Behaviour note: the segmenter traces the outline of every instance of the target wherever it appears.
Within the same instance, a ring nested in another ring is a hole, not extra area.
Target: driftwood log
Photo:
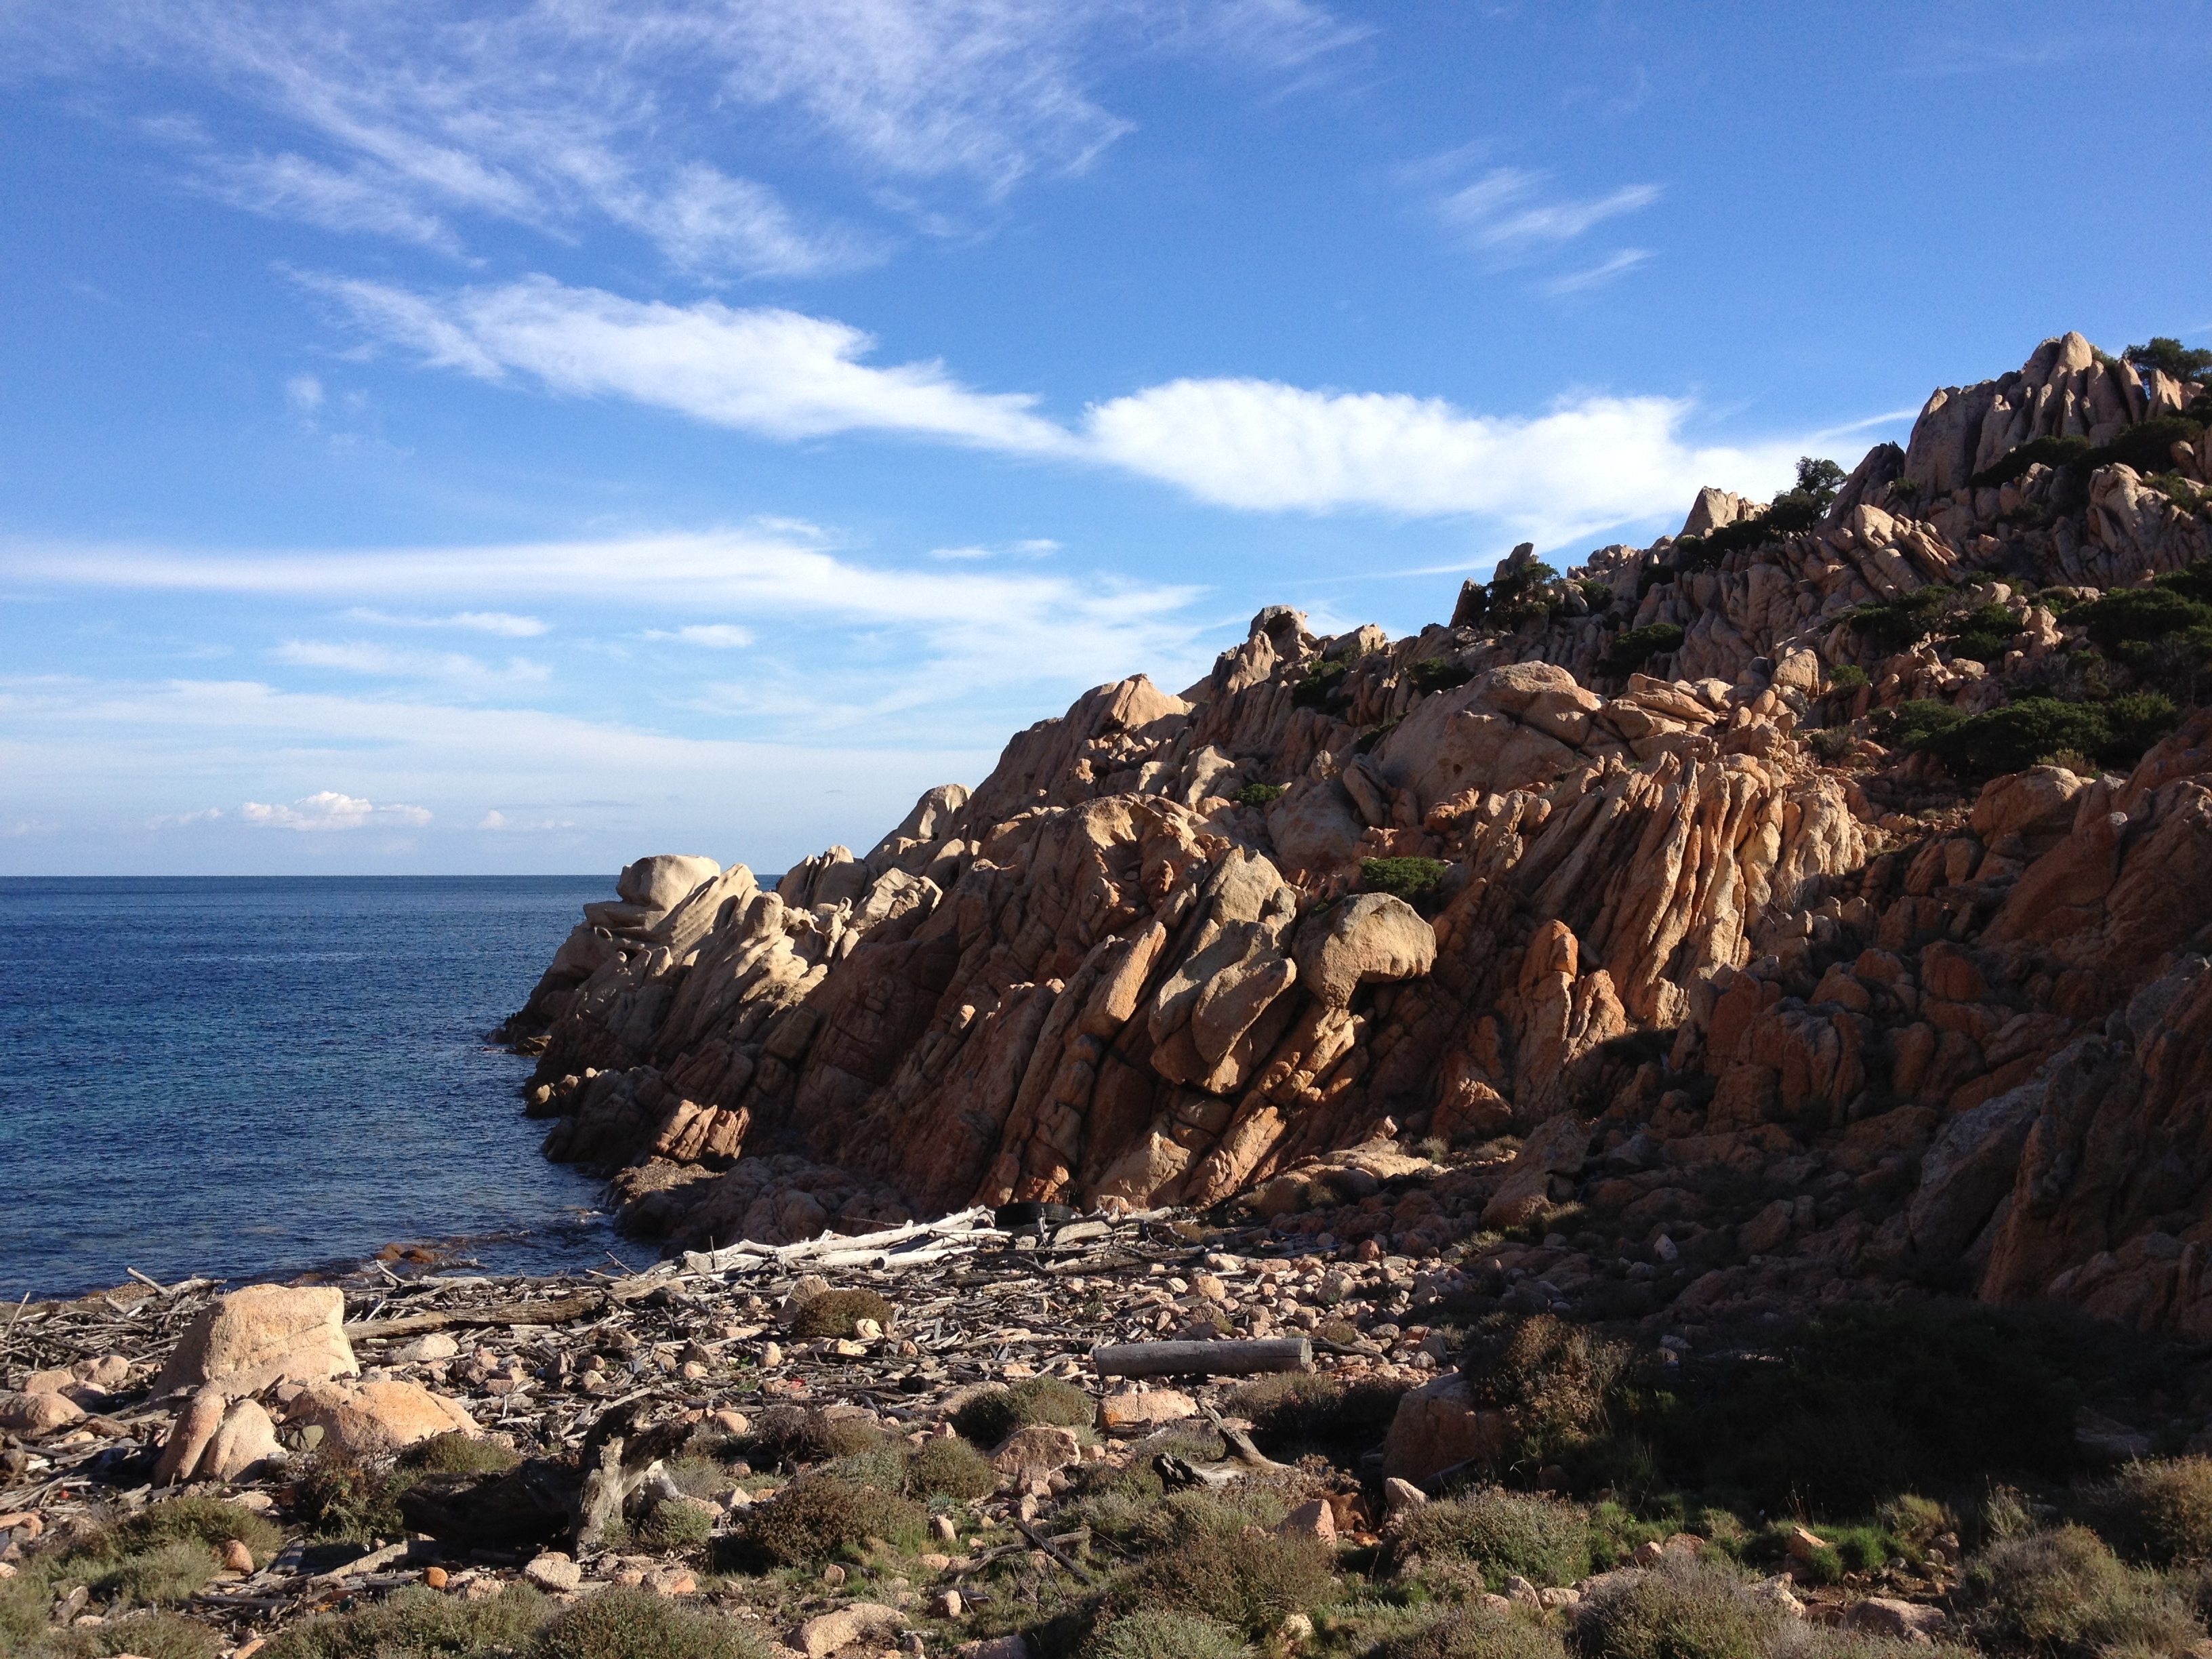
[[[1312,1370],[1312,1345],[1304,1338],[1230,1340],[1172,1340],[1100,1346],[1091,1352],[1094,1367],[1101,1376],[1139,1376],[1190,1375],[1238,1375]]]

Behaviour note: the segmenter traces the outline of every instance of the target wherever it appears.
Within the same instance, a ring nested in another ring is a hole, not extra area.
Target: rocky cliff
[[[1434,1255],[1480,1231],[1486,1251],[1516,1235],[1558,1306],[1614,1285],[1622,1310],[1717,1317],[1932,1283],[2009,1301],[2051,1297],[2143,1326],[2211,1336],[2212,1000],[2212,393],[2064,336],[1999,380],[1934,394],[1910,437],[1765,505],[1705,490],[1677,538],[1599,550],[1562,578],[1522,550],[1461,594],[1451,621],[1394,642],[1375,626],[1324,639],[1278,606],[1181,696],[1139,678],[1100,688],[1012,739],[987,780],[934,789],[864,856],[835,847],[762,887],[749,870],[676,856],[641,860],[568,939],[506,1036],[541,1059],[529,1110],[555,1119],[546,1154],[609,1169],[629,1231],[688,1246],[786,1241],[978,1203],[1247,1204],[1337,1249]]]

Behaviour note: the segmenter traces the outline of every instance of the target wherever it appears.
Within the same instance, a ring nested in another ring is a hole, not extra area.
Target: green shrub
[[[159,1500],[115,1528],[114,1537],[124,1550],[137,1550],[164,1542],[191,1540],[216,1548],[232,1540],[246,1544],[257,1566],[264,1565],[282,1546],[283,1531],[270,1521],[235,1504],[209,1497],[186,1497]]]
[[[1949,704],[1929,700],[1911,700],[1892,708],[1877,711],[1873,717],[1873,729],[1876,740],[1893,747],[1917,747],[1936,735],[1959,726],[1968,718],[1964,712]]]
[[[1968,481],[1971,488],[1996,487],[2023,477],[2033,466],[2039,465],[2057,469],[2069,469],[2091,453],[2092,447],[2086,436],[2043,437],[2013,448],[1990,465],[1972,475]]]
[[[1255,1638],[1263,1636],[1294,1611],[1310,1613],[1332,1599],[1335,1588],[1328,1551],[1314,1539],[1206,1528],[1191,1531],[1173,1547],[1157,1549],[1108,1594],[1109,1618],[1122,1617],[1147,1608],[1170,1611],[1214,1620]]]
[[[1096,1420],[1097,1405],[1086,1391],[1054,1377],[1025,1378],[1012,1386],[983,1389],[965,1401],[951,1419],[957,1433],[985,1448],[995,1447],[1018,1428],[1039,1424],[1073,1427],[1088,1425]]]
[[[1601,615],[1610,609],[1615,601],[1615,596],[1609,583],[1593,578],[1575,579],[1574,586],[1579,589],[1594,615]]]
[[[2172,447],[2177,442],[2194,443],[2205,429],[2202,422],[2185,416],[2167,416],[2142,422],[2123,429],[2112,441],[2081,458],[2077,465],[2087,469],[2112,465],[2125,465],[2144,476],[2167,471],[2172,467]]]
[[[1954,589],[1932,584],[1903,594],[1863,604],[1844,614],[1841,620],[1854,631],[1868,638],[1885,651],[1900,651],[1936,629],[1954,599]]]
[[[401,1451],[396,1461],[399,1467],[427,1473],[445,1474],[499,1474],[515,1468],[522,1460],[520,1455],[509,1447],[489,1438],[468,1437],[457,1431],[437,1434]]]
[[[1668,1485],[1692,1490],[1741,1492],[1745,1507],[1863,1516],[1901,1491],[1951,1488],[1988,1479],[2065,1480],[2075,1471],[2073,1415],[2082,1404],[2135,1385],[2136,1377],[2155,1374],[2155,1361],[2121,1334],[2051,1310],[2008,1309],[1934,1298],[1888,1308],[1835,1307],[1760,1338],[1767,1358],[1715,1370],[1693,1393],[1640,1382],[1614,1410],[1620,1431],[1650,1441]]]
[[[1850,753],[1856,739],[1848,726],[1839,726],[1814,730],[1804,734],[1804,740],[1808,747],[1824,765],[1834,765],[1843,762]]]
[[[828,1450],[826,1437],[827,1424],[818,1413],[787,1403],[768,1407],[752,1419],[747,1441],[753,1461],[775,1463],[788,1459],[802,1462],[820,1459]]]
[[[420,1587],[403,1588],[386,1601],[341,1615],[318,1618],[282,1632],[262,1651],[264,1659],[474,1659],[474,1656],[512,1653],[524,1647],[553,1608],[532,1585],[512,1583],[494,1598],[477,1602]]]
[[[1589,1565],[1589,1518],[1579,1506],[1547,1496],[1490,1486],[1461,1498],[1432,1503],[1401,1518],[1397,1544],[1401,1553],[1464,1559],[1480,1565],[1489,1589],[1502,1591],[1507,1578],[1516,1574],[1540,1585],[1570,1585],[1586,1574]]]
[[[1676,623],[1659,623],[1625,630],[1615,638],[1601,665],[1606,672],[1623,676],[1640,671],[1651,656],[1679,649],[1685,637],[1685,630]]]
[[[1903,1492],[1882,1505],[1877,1513],[1879,1521],[1911,1552],[1917,1554],[1940,1535],[1958,1531],[1957,1519],[1948,1507],[1940,1502],[1911,1492]]]
[[[2212,605],[2212,558],[2196,560],[2183,570],[2162,574],[2154,579],[2154,586],[2177,593],[2185,599],[2201,604]]]
[[[1165,1610],[1140,1610],[1115,1620],[1100,1630],[1084,1650],[1088,1659],[1247,1659],[1253,1650],[1233,1628],[1212,1619]]]
[[[1628,1353],[1620,1346],[1593,1338],[1588,1330],[1546,1313],[1520,1320],[1499,1340],[1494,1335],[1478,1342],[1462,1368],[1468,1372],[1477,1397],[1484,1403],[1504,1410],[1514,1429],[1507,1461],[1534,1465],[1548,1462],[1569,1447],[1603,1430],[1613,1391],[1622,1377]]]
[[[2203,1638],[2203,1631],[2182,1598],[2147,1576],[2131,1573],[2094,1533],[2075,1525],[2000,1540],[1969,1565],[1964,1584],[1976,1603],[1973,1620],[1977,1632],[2050,1655],[2179,1652]]]
[[[1424,1628],[1385,1640],[1365,1655],[1365,1659],[1563,1659],[1565,1650],[1559,1634],[1531,1619],[1482,1607],[1468,1607],[1453,1610]]]
[[[943,1498],[960,1504],[995,1492],[999,1478],[987,1458],[965,1439],[956,1437],[932,1437],[908,1459],[903,1486],[908,1496],[917,1498]]]
[[[655,1505],[631,1534],[643,1549],[659,1553],[678,1553],[705,1543],[714,1531],[716,1516],[705,1508],[691,1503],[664,1500]]]
[[[1386,1432],[1407,1384],[1374,1379],[1362,1380],[1348,1388],[1330,1374],[1316,1373],[1281,1373],[1243,1385],[1231,1398],[1231,1411],[1251,1421],[1254,1441],[1269,1455],[1288,1462],[1310,1454],[1320,1454],[1346,1463],[1379,1442]]]
[[[856,1288],[830,1291],[810,1299],[799,1308],[791,1327],[793,1335],[801,1338],[853,1338],[858,1321],[868,1318],[887,1331],[896,1317],[896,1307],[886,1298],[873,1291]]]
[[[766,1659],[766,1649],[730,1619],[688,1608],[678,1601],[641,1589],[617,1587],[602,1591],[566,1608],[542,1629],[532,1649],[533,1659]]]
[[[374,1469],[333,1450],[322,1450],[307,1459],[295,1489],[294,1513],[308,1526],[313,1537],[322,1540],[365,1542],[374,1537],[391,1539],[404,1535],[404,1522],[398,1505],[398,1495],[408,1483],[407,1476]]]
[[[125,1607],[151,1607],[181,1601],[198,1592],[212,1579],[220,1565],[211,1548],[194,1540],[176,1539],[126,1555],[89,1578],[92,1592],[108,1604]]]
[[[1456,687],[1467,683],[1473,676],[1470,671],[1447,659],[1425,659],[1412,663],[1407,673],[1417,692],[1425,695]]]
[[[1437,887],[1450,867],[1445,860],[1420,857],[1395,857],[1364,860],[1360,867],[1363,890],[1390,894],[1411,902]]]
[[[110,1620],[103,1626],[62,1633],[55,1644],[57,1659],[111,1659],[116,1656],[135,1656],[135,1659],[213,1659],[228,1645],[209,1626],[179,1613],[155,1612]]]
[[[1591,1659],[1763,1659],[1780,1627],[1783,1615],[1771,1604],[1752,1598],[1731,1567],[1669,1554],[1658,1567],[1638,1576],[1632,1582],[1599,1593],[1583,1602],[1577,1632],[1583,1652]]]
[[[2124,642],[2154,641],[2212,623],[2212,605],[2190,598],[2177,586],[2156,586],[2112,592],[2071,613],[2067,620],[2087,624],[2092,641],[2109,653]]]
[[[2101,705],[2072,704],[2045,697],[2030,697],[1970,718],[1953,721],[1906,739],[1907,746],[1935,755],[1955,771],[1978,776],[2015,772],[2037,763],[2042,757],[2067,749],[2091,753],[2115,765],[2129,765],[2178,723],[2179,711],[2171,699],[2158,692],[2140,691],[2113,698]]]
[[[2111,1478],[2084,1488],[2079,1498],[2083,1514],[2102,1537],[2130,1559],[2160,1567],[2212,1558],[2212,1458],[2194,1456],[2130,1463]]]
[[[793,1482],[748,1510],[739,1534],[740,1542],[776,1565],[794,1565],[818,1562],[855,1549],[869,1536],[893,1539],[896,1534],[918,1532],[927,1518],[924,1510],[896,1492],[825,1475],[811,1474]]]
[[[1869,684],[1869,678],[1865,670],[1855,665],[1844,665],[1830,670],[1828,677],[1829,689],[1831,692],[1854,692]]]
[[[1346,662],[1325,662],[1316,664],[1307,676],[1292,687],[1292,702],[1296,708],[1322,709],[1328,704],[1348,670]]]
[[[1282,798],[1287,792],[1288,786],[1261,782],[1246,784],[1236,792],[1231,798],[1237,804],[1256,807],[1264,807]]]

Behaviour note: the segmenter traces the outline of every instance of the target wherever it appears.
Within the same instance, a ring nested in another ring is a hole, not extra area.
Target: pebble
[[[424,1571],[424,1583],[429,1589],[443,1590],[448,1586],[449,1575],[443,1567],[433,1565]]]
[[[532,1559],[522,1570],[524,1576],[542,1588],[555,1591],[574,1590],[582,1582],[582,1570],[579,1565],[563,1553],[548,1552]]]

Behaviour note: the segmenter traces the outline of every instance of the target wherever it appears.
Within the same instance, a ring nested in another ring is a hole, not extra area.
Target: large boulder
[[[1299,982],[1327,1006],[1344,1007],[1362,982],[1403,981],[1428,974],[1435,963],[1436,943],[1433,927],[1413,907],[1391,894],[1356,895],[1337,905],[1318,923],[1301,929],[1296,953]]]
[[[473,1439],[482,1431],[462,1406],[408,1382],[374,1380],[356,1384],[325,1382],[307,1389],[292,1405],[286,1421],[295,1426],[319,1426],[324,1431],[323,1447],[358,1457],[386,1455],[441,1433],[458,1431]]]
[[[278,1382],[311,1382],[358,1373],[359,1366],[343,1332],[343,1294],[337,1288],[251,1285],[222,1297],[194,1320],[173,1352],[154,1389],[157,1395],[225,1379],[234,1394],[247,1393]]]
[[[1553,1182],[1578,1174],[1587,1157],[1590,1134],[1590,1125],[1569,1113],[1542,1123],[1523,1141],[1498,1188],[1483,1211],[1485,1226],[1510,1227],[1525,1224],[1553,1200]]]
[[[1401,1396],[1385,1440],[1383,1472],[1386,1478],[1419,1483],[1448,1468],[1493,1457],[1504,1448],[1510,1427],[1504,1413],[1476,1406],[1464,1375],[1454,1370]]]
[[[1985,843],[2008,833],[2019,833],[2035,853],[2046,850],[2071,830],[2079,798],[2088,781],[2063,768],[2039,764],[2023,772],[1993,778],[1983,788],[1972,813],[1971,828]]]
[[[723,872],[718,862],[704,856],[664,854],[642,858],[623,868],[616,882],[620,902],[587,903],[582,908],[587,924],[617,933],[635,933],[652,927],[701,884],[716,879]]]

